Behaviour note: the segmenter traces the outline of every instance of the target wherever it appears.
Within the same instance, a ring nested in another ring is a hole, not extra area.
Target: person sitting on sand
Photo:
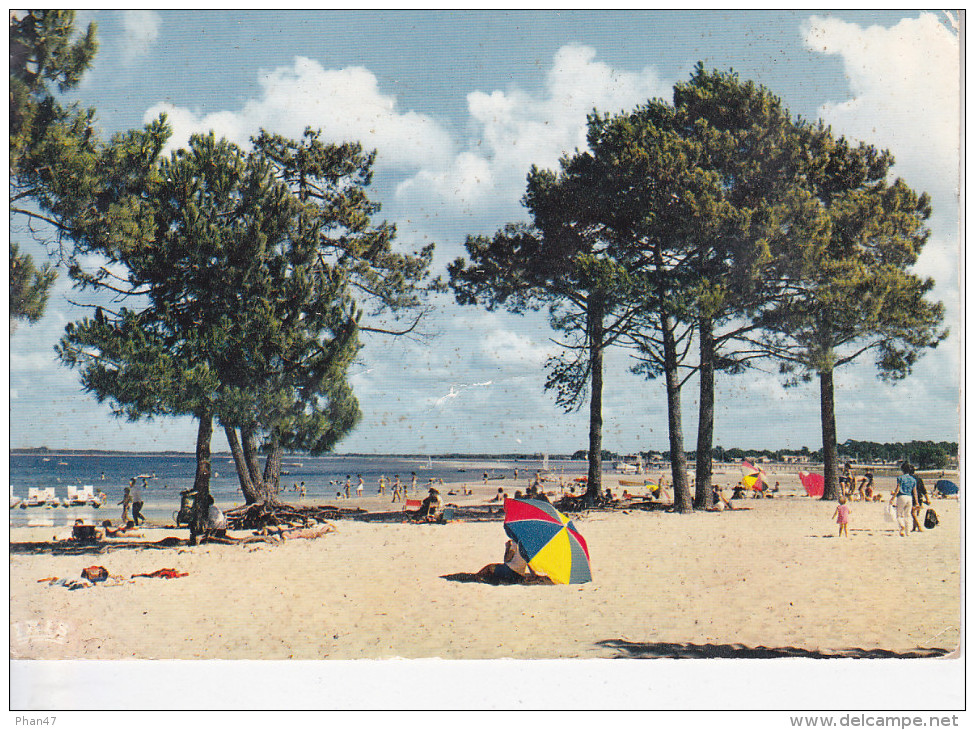
[[[228,523],[226,517],[220,509],[215,505],[215,501],[212,495],[208,493],[208,510],[206,519],[204,525],[204,530],[205,534],[220,537],[226,537],[226,531],[228,528]]]
[[[502,501],[504,497],[504,493],[503,488],[499,487],[496,495],[491,499],[487,501],[491,502],[495,502]]]
[[[419,509],[412,513],[413,518],[428,521],[434,521],[438,519],[442,513],[443,509],[443,503],[439,491],[435,488],[430,488],[428,496],[423,500]]]
[[[722,511],[726,509],[731,510],[735,510],[734,506],[730,503],[724,495],[723,491],[719,485],[715,484],[712,487],[712,498],[714,507],[713,508],[718,511]]]
[[[510,539],[505,543],[504,563],[493,563],[485,566],[474,576],[486,582],[506,584],[534,583],[547,584],[554,584],[549,577],[537,573],[532,569],[522,548],[518,542]]]
[[[874,477],[872,470],[868,469],[861,478],[857,489],[861,499],[865,501],[871,501],[873,494],[873,485]]]
[[[103,520],[102,526],[107,537],[115,537],[133,532],[135,529],[134,521],[128,520],[122,527],[112,529],[112,524],[110,520]]]

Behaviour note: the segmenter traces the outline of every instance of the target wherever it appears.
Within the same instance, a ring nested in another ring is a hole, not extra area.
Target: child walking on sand
[[[839,527],[838,536],[849,536],[847,529],[850,517],[850,508],[844,495],[839,498],[839,503],[834,513],[834,517]]]

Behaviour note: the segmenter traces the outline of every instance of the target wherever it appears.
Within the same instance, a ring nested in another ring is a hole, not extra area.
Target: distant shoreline
[[[284,458],[385,458],[408,459],[498,459],[538,461],[546,456],[540,452],[530,453],[505,453],[497,454],[475,453],[421,454],[399,453],[363,453],[359,452],[341,453],[334,452],[314,457],[306,453],[285,453]],[[34,448],[12,448],[7,451],[12,455],[32,455],[103,456],[123,457],[134,456],[168,456],[195,457],[195,452],[173,451],[121,451],[92,449],[87,450],[77,449],[61,449],[44,447]],[[550,460],[573,460],[572,455],[566,454],[547,454]],[[211,451],[211,457],[232,457],[231,451]]]

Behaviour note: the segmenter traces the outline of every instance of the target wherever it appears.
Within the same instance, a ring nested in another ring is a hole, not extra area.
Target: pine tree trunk
[[[687,481],[687,471],[681,422],[680,384],[676,352],[676,344],[669,315],[661,312],[661,323],[663,339],[668,410],[668,423],[673,485],[674,489],[674,510],[680,513],[693,512],[693,503]]]
[[[657,292],[662,340],[664,353],[664,366],[668,406],[668,424],[675,511],[681,513],[693,511],[693,503],[687,483],[686,466],[681,420],[680,383],[674,327],[668,314],[667,297],[664,280],[666,274],[661,247],[658,243],[654,248],[654,263],[658,275]]]
[[[203,533],[209,508],[209,489],[211,473],[211,451],[210,444],[212,436],[212,412],[208,409],[198,414],[199,423],[196,450],[196,471],[193,488],[196,493],[193,515],[190,524],[190,545],[196,545],[199,536]]]
[[[589,315],[589,353],[591,374],[589,448],[588,457],[588,471],[586,497],[587,504],[592,505],[601,494],[602,414],[603,368],[603,310],[601,301],[595,298],[590,302]]]
[[[232,453],[242,492],[246,504],[252,504],[260,501],[249,474],[241,444],[235,429],[228,426],[224,426],[224,430]]]
[[[699,321],[699,334],[700,352],[699,375],[700,383],[698,431],[696,457],[696,484],[694,502],[694,509],[706,509],[711,506],[712,458],[714,422],[714,370],[715,348],[713,333],[713,323],[710,318],[702,317]]]
[[[837,446],[834,402],[833,371],[819,372],[821,401],[821,419],[823,443],[824,477],[824,487],[823,500],[838,500],[839,494],[837,467]]]
[[[283,450],[279,442],[276,438],[272,440],[270,449],[266,458],[263,477],[265,502],[274,503],[278,501],[282,455]]]
[[[243,451],[247,468],[258,503],[264,501],[264,497],[266,490],[260,465],[259,450],[256,434],[252,428],[242,428],[241,431]]]

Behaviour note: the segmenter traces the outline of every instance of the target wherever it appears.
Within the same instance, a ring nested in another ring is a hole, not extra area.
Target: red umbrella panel
[[[535,500],[506,499],[504,531],[523,548],[530,566],[538,572],[543,573],[559,584],[591,582],[588,545],[571,521],[547,502]]]
[[[763,491],[763,486],[770,486],[766,475],[763,469],[755,466],[743,459],[740,466],[743,473],[742,481],[746,487],[750,488],[756,491]]]
[[[823,475],[799,471],[799,478],[809,497],[823,497],[825,482]]]

